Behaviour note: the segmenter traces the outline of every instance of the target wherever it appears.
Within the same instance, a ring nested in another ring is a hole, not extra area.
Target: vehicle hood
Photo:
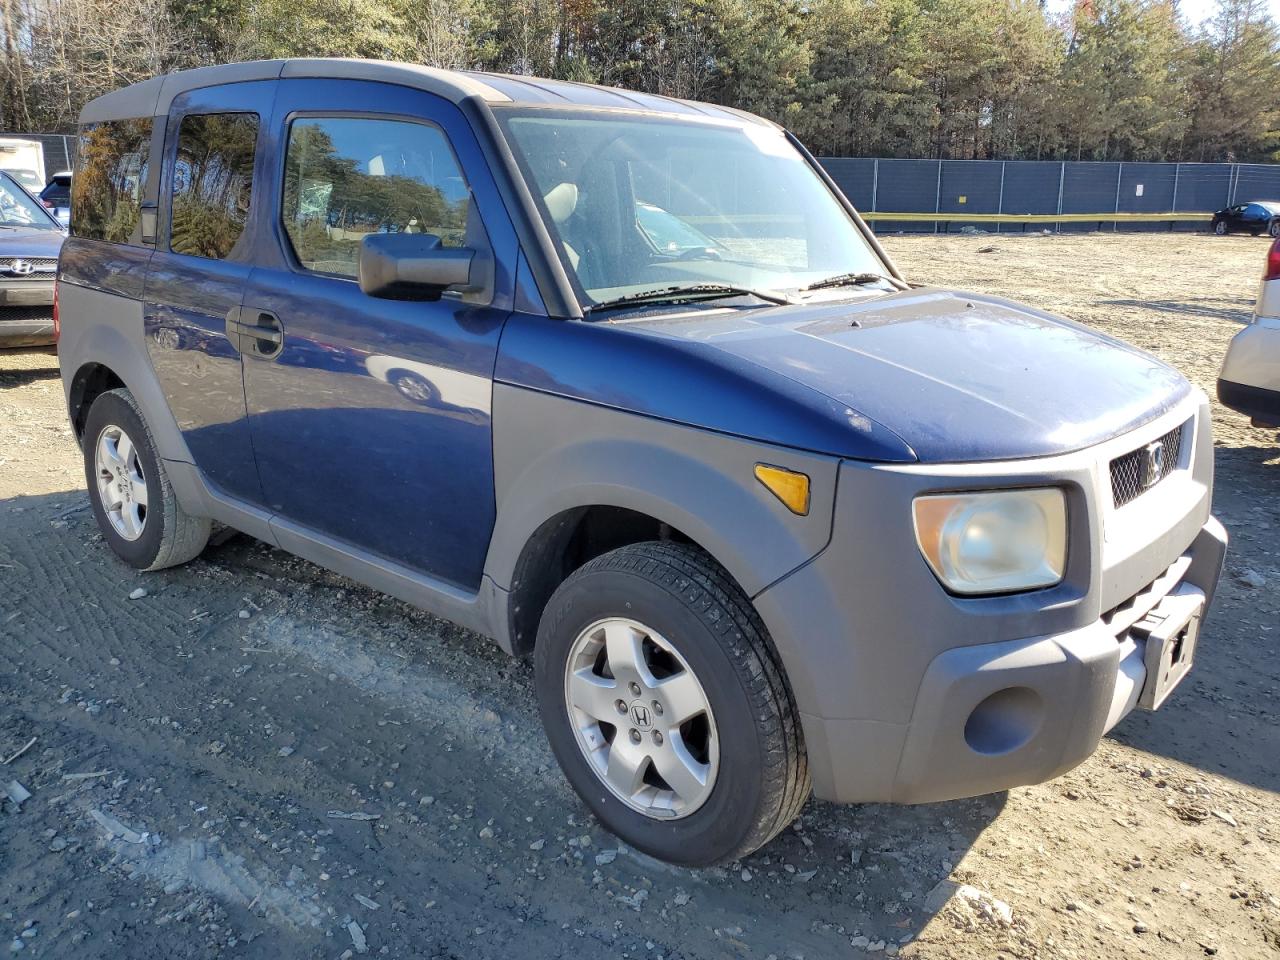
[[[1138,349],[1067,320],[1003,299],[925,288],[857,301],[697,314],[676,318],[650,318],[626,324],[633,331],[664,339],[678,339],[689,351],[725,353],[809,387],[899,436],[921,462],[955,462],[1047,456],[1082,449],[1136,428],[1170,409],[1191,393],[1191,386],[1176,370]]]
[[[43,229],[23,227],[0,227],[0,261],[5,261],[15,258],[32,258],[57,257],[66,236],[60,231],[55,229]]]

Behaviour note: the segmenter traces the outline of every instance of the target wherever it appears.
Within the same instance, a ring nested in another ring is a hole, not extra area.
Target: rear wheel
[[[123,388],[102,393],[93,401],[86,423],[83,444],[86,478],[93,510],[105,540],[118,557],[139,570],[156,570],[186,562],[201,553],[210,534],[210,520],[188,515],[178,503],[149,430],[131,393]]]
[[[795,818],[811,789],[797,710],[776,653],[751,603],[722,568],[697,547],[653,541],[620,548],[584,565],[555,592],[542,618],[535,655],[537,687],[543,723],[566,777],[603,824],[632,846],[665,860],[690,865],[707,865],[741,857],[769,841]]]
[[[1269,224],[1268,235],[1273,238],[1280,238],[1280,219],[1275,219]]]

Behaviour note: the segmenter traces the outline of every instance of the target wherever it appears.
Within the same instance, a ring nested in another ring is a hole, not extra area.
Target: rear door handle
[[[264,359],[273,359],[279,355],[283,347],[284,337],[283,327],[278,317],[270,311],[242,306],[234,309],[228,315],[226,324],[227,336],[239,350]],[[252,318],[248,323],[243,318]]]
[[[248,336],[260,340],[268,341],[277,345],[281,344],[283,339],[282,331],[276,326],[256,325],[233,320],[228,326],[240,336]]]

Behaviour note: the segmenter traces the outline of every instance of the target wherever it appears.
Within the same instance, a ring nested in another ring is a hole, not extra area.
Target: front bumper
[[[1102,735],[1137,706],[1147,684],[1146,643],[1130,626],[1148,612],[1156,612],[1190,589],[1211,597],[1219,578],[1226,547],[1226,533],[1217,519],[1209,520],[1185,556],[1173,566],[1168,583],[1159,583],[1124,614],[1119,631],[1108,615],[1083,628],[1058,635],[952,649],[936,658],[925,673],[891,793],[895,802],[927,802],[985,793],[1051,779],[1078,765],[1093,753]]]
[[[48,280],[0,280],[0,348],[48,345],[54,343],[54,332],[52,310],[54,295],[54,282],[52,278]]]
[[[1280,389],[1271,389],[1219,379],[1217,385],[1218,400],[1225,406],[1245,415],[1262,424],[1273,426],[1280,426]]]
[[[1050,779],[1088,758],[1105,732],[1136,706],[1146,686],[1145,644],[1131,626],[1179,592],[1199,590],[1211,602],[1227,545],[1225,531],[1210,515],[1212,452],[1207,402],[1201,395],[1129,436],[1077,454],[1021,463],[890,467],[845,463],[840,476],[832,542],[815,561],[756,596],[756,603],[784,659],[801,712],[816,796],[838,802],[928,802],[986,793]],[[1051,484],[1061,487],[1068,498],[1070,549],[1064,583],[1044,591],[1007,597],[963,598],[947,595],[933,577],[910,536],[902,536],[913,497],[938,490]],[[1112,505],[1108,462],[1181,425],[1186,424],[1180,469],[1125,507]]]
[[[51,274],[48,279],[0,280],[0,309],[10,307],[47,307],[52,305],[54,298],[54,279]]]
[[[12,307],[0,306],[0,348],[50,345],[55,342],[53,318],[51,307]]]
[[[1252,323],[1243,328],[1233,337],[1222,365],[1217,386],[1218,399],[1226,406],[1265,423],[1280,425],[1280,319],[1260,314]],[[1264,283],[1264,288],[1280,287],[1280,281]]]

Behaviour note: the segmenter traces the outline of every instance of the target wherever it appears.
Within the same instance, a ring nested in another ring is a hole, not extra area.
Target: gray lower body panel
[[[482,578],[480,590],[474,593],[433,578],[304,527],[269,512],[226,496],[208,484],[197,467],[187,462],[166,460],[165,466],[179,501],[187,511],[199,516],[206,516],[380,591],[430,611],[469,629],[492,636],[505,611],[506,595],[489,577]]]

